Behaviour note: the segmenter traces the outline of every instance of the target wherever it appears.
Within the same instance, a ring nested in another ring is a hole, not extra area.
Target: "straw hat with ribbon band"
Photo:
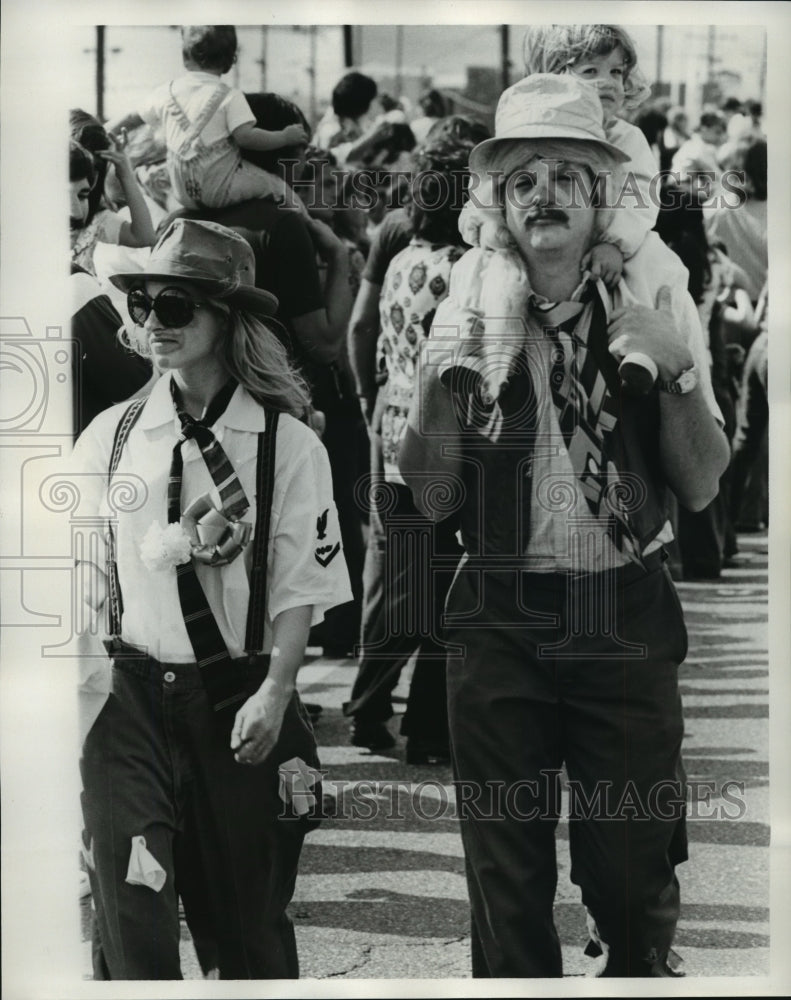
[[[495,136],[478,144],[470,154],[470,169],[479,172],[486,171],[495,149],[514,140],[536,140],[536,147],[550,140],[574,140],[583,142],[608,165],[629,161],[628,155],[607,140],[603,125],[603,110],[596,88],[573,75],[534,74],[521,80],[503,92],[498,103],[495,119]]]
[[[144,270],[131,273],[121,273],[110,276],[110,281],[124,293],[146,281],[170,282],[188,282],[205,292],[207,296],[218,300],[261,318],[273,316],[278,308],[278,299],[269,292],[255,287],[255,258],[251,246],[241,235],[230,229],[213,222],[187,219],[176,219],[168,227],[154,246]]]

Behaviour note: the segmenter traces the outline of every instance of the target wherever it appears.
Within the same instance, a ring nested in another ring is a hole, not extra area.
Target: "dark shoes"
[[[350,742],[353,746],[366,748],[372,751],[387,750],[391,749],[396,745],[396,741],[384,722],[354,719],[350,728]],[[405,758],[408,765],[446,765],[450,763],[450,754],[448,742],[439,740],[428,741],[411,737],[407,739]]]
[[[353,746],[366,748],[373,751],[389,749],[395,746],[395,740],[383,721],[364,721],[355,719],[352,723],[350,729],[350,742]]]
[[[309,702],[303,702],[303,706],[308,713],[311,723],[316,723],[323,710],[322,706],[320,704]]]

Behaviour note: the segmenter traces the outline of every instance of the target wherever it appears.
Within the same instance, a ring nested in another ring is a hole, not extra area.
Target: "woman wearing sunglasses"
[[[108,519],[106,560],[79,563],[88,605],[108,612],[107,648],[113,662],[111,692],[86,737],[82,754],[84,849],[95,904],[94,977],[102,979],[180,979],[178,902],[180,896],[204,974],[213,978],[297,978],[295,935],[285,909],[292,895],[302,840],[320,796],[315,741],[294,686],[310,627],[330,608],[351,598],[324,446],[301,419],[309,405],[308,393],[266,323],[278,304],[272,295],[255,287],[253,251],[240,235],[213,223],[178,219],[162,234],[143,273],[114,275],[113,283],[127,293],[134,349],[150,354],[161,375],[147,399],[115,406],[100,414],[79,438],[74,455],[85,512]]]

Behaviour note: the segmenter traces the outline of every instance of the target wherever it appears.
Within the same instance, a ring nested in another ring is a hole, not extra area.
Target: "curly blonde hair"
[[[607,55],[619,46],[624,54],[624,108],[631,110],[639,106],[650,94],[650,89],[644,76],[637,66],[637,53],[634,43],[629,35],[622,27],[615,25],[597,25],[552,24],[548,25],[537,25],[528,29],[523,42],[523,53],[526,75],[537,73],[561,74],[567,71],[569,67],[590,56]]]

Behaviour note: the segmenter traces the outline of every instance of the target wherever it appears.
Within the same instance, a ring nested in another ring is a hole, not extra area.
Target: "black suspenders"
[[[265,414],[265,430],[258,434],[258,446],[256,476],[256,521],[253,539],[253,552],[247,620],[245,650],[250,657],[260,654],[263,643],[266,612],[267,573],[267,557],[275,473],[276,437],[279,413],[266,409]],[[111,521],[108,529],[106,570],[108,581],[108,632],[112,638],[120,640],[123,603],[118,578],[113,528]],[[137,399],[124,412],[116,429],[108,472],[108,487],[117,468],[128,437],[142,410],[146,399]]]
[[[260,653],[263,644],[266,609],[267,574],[267,552],[270,529],[275,473],[276,435],[279,415],[278,411],[266,411],[266,430],[258,435],[258,446],[256,480],[256,496],[257,512],[253,543],[253,558],[251,571],[245,649],[250,656]]]
[[[123,605],[118,576],[112,519],[108,522],[106,557],[106,574],[108,582],[108,633],[111,638],[120,640]],[[115,432],[108,473],[108,491],[119,462],[122,451],[129,434],[141,413],[146,399],[141,398],[134,401],[123,414]]]

